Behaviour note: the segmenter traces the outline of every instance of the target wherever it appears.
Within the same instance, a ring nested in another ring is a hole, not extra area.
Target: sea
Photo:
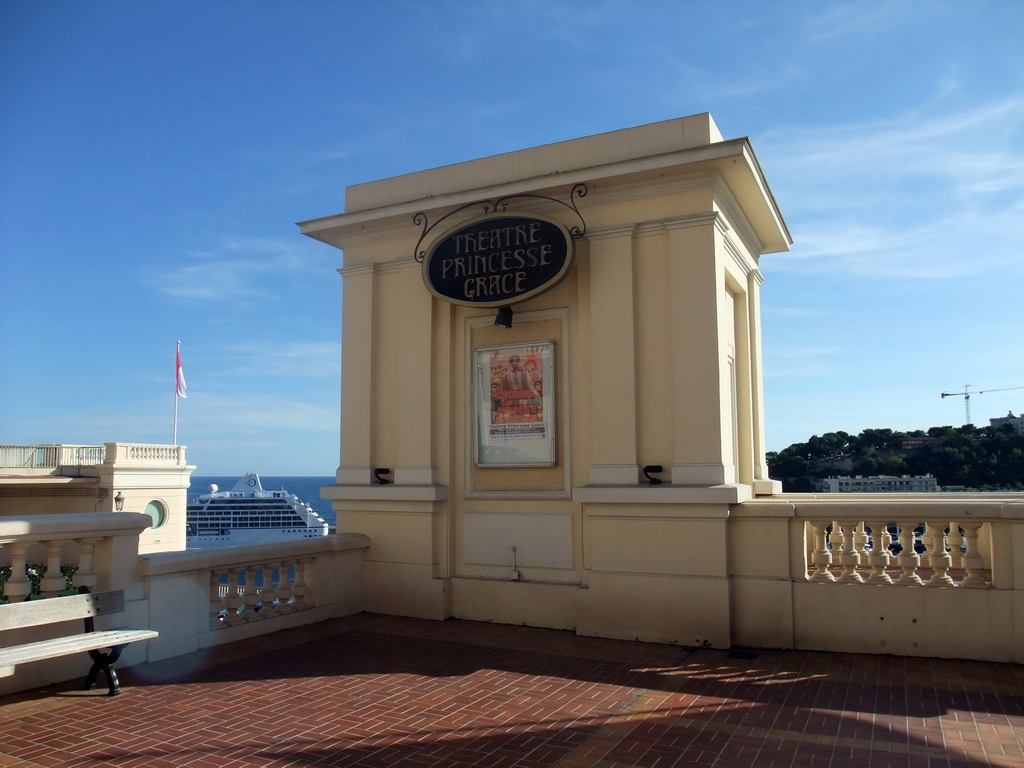
[[[260,482],[264,491],[285,490],[294,494],[309,505],[332,526],[336,524],[336,516],[331,507],[330,500],[320,499],[320,487],[327,485],[332,485],[336,482],[333,476],[319,477],[297,476],[268,476],[260,475]],[[216,484],[221,491],[230,490],[242,475],[227,477],[197,476],[193,474],[187,496],[190,501],[209,490],[210,484]]]

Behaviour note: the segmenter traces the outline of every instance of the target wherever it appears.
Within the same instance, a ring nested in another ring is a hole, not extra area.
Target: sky
[[[295,222],[341,213],[345,186],[519,149],[709,111],[726,138],[749,137],[795,242],[789,252],[761,256],[767,448],[775,451],[819,433],[887,427],[908,430],[964,423],[964,398],[939,395],[970,387],[973,423],[1024,410],[1024,311],[1024,0],[787,1],[739,0],[411,0],[271,2],[267,0],[0,0],[0,444],[172,443],[174,423],[174,353],[179,339],[188,397],[178,401],[177,438],[198,475],[334,475],[339,443],[341,252],[300,235]]]

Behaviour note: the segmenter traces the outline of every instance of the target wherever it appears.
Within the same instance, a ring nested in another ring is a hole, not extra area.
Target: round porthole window
[[[166,519],[166,509],[162,502],[154,500],[148,503],[145,509],[145,514],[149,514],[153,521],[149,529],[155,529],[161,527],[164,523]]]

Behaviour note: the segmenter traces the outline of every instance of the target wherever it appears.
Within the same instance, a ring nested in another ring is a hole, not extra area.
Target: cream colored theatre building
[[[160,638],[125,652],[129,662],[156,661],[291,626],[367,611],[441,619],[450,617],[568,629],[587,635],[715,647],[789,648],[1024,662],[1024,493],[782,493],[765,466],[758,259],[789,247],[790,237],[748,140],[724,140],[709,115],[697,115],[349,187],[345,213],[301,223],[302,233],[342,250],[343,326],[340,458],[335,483],[322,489],[337,513],[339,534],[285,543],[185,551],[185,495],[192,471],[182,446],[132,444],[0,446],[0,566],[47,562],[40,589],[55,594],[65,587],[60,568],[68,559],[92,585],[126,591],[132,625],[158,630]],[[240,585],[240,573],[275,572],[280,582],[266,599],[290,595],[289,611],[249,611],[262,596]],[[16,690],[50,681],[28,664],[0,688]],[[6,595],[27,595],[28,578],[6,582]]]
[[[737,599],[729,562],[741,554],[731,550],[730,516],[737,504],[780,491],[765,464],[759,300],[761,255],[788,250],[791,238],[748,139],[724,139],[709,114],[700,114],[348,187],[343,213],[300,223],[302,233],[342,250],[343,342],[340,463],[335,485],[324,489],[338,515],[338,530],[370,536],[365,572],[365,609],[438,619],[450,617],[573,629],[582,634],[728,646],[734,638],[729,603]],[[760,587],[771,605],[771,579]],[[788,581],[789,563],[776,576]]]

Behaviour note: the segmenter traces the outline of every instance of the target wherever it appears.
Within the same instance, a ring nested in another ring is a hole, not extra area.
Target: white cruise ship
[[[329,535],[329,524],[307,504],[286,490],[264,491],[258,474],[250,473],[239,479],[230,491],[220,491],[216,485],[211,485],[208,492],[189,502],[186,509],[186,545],[192,549],[205,546],[263,543],[291,539]]]

